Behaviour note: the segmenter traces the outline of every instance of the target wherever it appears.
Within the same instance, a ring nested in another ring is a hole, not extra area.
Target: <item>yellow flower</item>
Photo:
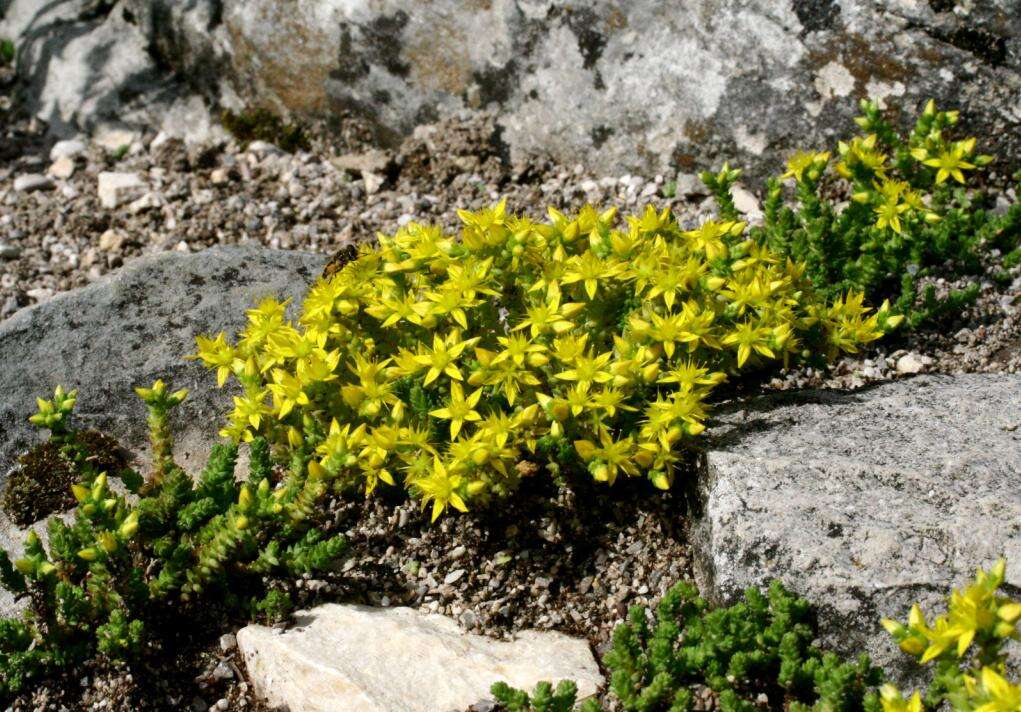
[[[274,405],[277,410],[277,417],[281,419],[286,417],[294,407],[299,405],[304,406],[310,403],[308,396],[303,389],[302,383],[294,376],[282,369],[278,368],[273,371],[274,383],[268,385],[268,389],[272,394]],[[253,427],[259,427],[256,423]]]
[[[442,419],[450,420],[450,435],[452,439],[457,437],[458,433],[466,422],[474,422],[480,420],[482,416],[474,410],[482,395],[482,389],[477,389],[465,398],[461,384],[457,382],[451,382],[450,398],[446,407],[430,411],[429,415]]]
[[[528,366],[536,367],[544,365],[549,359],[543,354],[547,349],[543,345],[535,343],[520,334],[513,334],[506,337],[501,336],[496,340],[505,348],[493,358],[492,364],[496,365],[508,359],[518,366],[522,366],[527,362]]]
[[[787,163],[787,171],[781,176],[782,180],[793,177],[800,184],[803,180],[803,175],[806,170],[814,169],[817,173],[828,161],[830,156],[830,152],[807,152],[799,151],[790,158]],[[812,176],[810,171],[810,175],[814,181],[818,176]]]
[[[231,373],[238,367],[243,367],[244,362],[235,355],[235,350],[226,341],[225,333],[221,331],[215,338],[211,338],[200,336],[196,336],[197,353],[187,358],[202,360],[205,365],[210,368],[216,368],[218,387],[222,387]]]
[[[630,436],[620,441],[614,441],[611,435],[604,429],[600,431],[600,446],[588,440],[578,440],[574,442],[575,449],[580,457],[585,461],[590,463],[589,469],[595,480],[612,485],[619,473],[623,472],[628,475],[633,476],[638,473],[638,469],[632,458],[634,450],[634,443]]]
[[[730,221],[720,222],[711,220],[704,223],[699,229],[685,232],[684,236],[692,241],[692,249],[703,251],[709,261],[726,258],[728,250],[728,238],[734,238],[742,234],[747,223]]]
[[[425,386],[431,383],[442,373],[454,380],[461,381],[465,379],[455,363],[466,348],[473,345],[479,341],[478,337],[465,340],[461,340],[461,333],[457,330],[453,330],[444,338],[434,334],[432,350],[423,348],[422,352],[413,358],[417,363],[428,368],[424,381]]]
[[[974,708],[975,712],[1018,712],[1021,708],[1021,685],[1012,684],[991,667],[985,666],[981,672],[981,688],[976,690],[975,696],[983,702]]]
[[[920,694],[916,691],[909,700],[905,700],[900,692],[894,685],[887,683],[882,686],[881,691],[881,701],[884,712],[924,712],[924,708]]]
[[[438,457],[434,457],[432,466],[427,475],[413,479],[414,486],[419,489],[422,495],[422,508],[424,509],[431,500],[432,504],[431,521],[435,521],[449,505],[462,512],[467,512],[467,507],[461,495],[458,491],[464,481],[460,475],[450,473],[447,467]]]
[[[671,260],[669,267],[658,269],[652,280],[652,285],[647,294],[648,299],[654,299],[661,296],[667,308],[672,309],[677,297],[691,291],[708,269],[708,263],[691,255],[683,263],[678,260]]]
[[[971,163],[966,160],[970,152],[969,147],[973,145],[973,139],[970,144],[966,142],[957,142],[948,150],[941,151],[937,156],[923,161],[924,165],[937,168],[936,183],[940,184],[946,181],[948,177],[953,177],[958,183],[965,184],[963,169],[975,169],[975,164]]]
[[[258,430],[264,418],[271,413],[270,406],[265,403],[265,392],[261,391],[242,397],[235,396],[233,399],[235,406],[234,415],[237,420],[241,422],[245,422],[256,430]]]
[[[578,354],[569,365],[574,367],[555,374],[555,378],[570,381],[576,381],[580,384],[590,385],[594,383],[606,383],[613,380],[613,376],[606,368],[613,356],[612,352],[606,352],[597,356],[589,354]]]
[[[513,328],[513,332],[528,328],[533,338],[549,332],[560,334],[574,327],[574,323],[568,320],[586,306],[582,303],[568,303],[561,306],[559,295],[555,295],[551,300],[526,307],[526,319]]]
[[[590,250],[583,254],[571,257],[568,261],[566,270],[562,279],[563,284],[583,283],[585,291],[590,300],[595,298],[600,283],[621,274],[624,270],[624,265],[613,259],[603,259]]]
[[[775,358],[775,354],[769,346],[771,333],[769,329],[758,325],[750,321],[745,321],[735,326],[734,331],[723,338],[722,342],[727,345],[737,346],[737,364],[739,368],[743,366],[754,351],[769,358]]]

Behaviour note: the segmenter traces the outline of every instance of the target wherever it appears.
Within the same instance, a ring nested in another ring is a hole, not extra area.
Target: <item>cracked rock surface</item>
[[[878,662],[910,675],[907,657],[900,654],[880,626],[881,617],[903,618],[916,600],[928,612],[941,612],[950,587],[966,585],[978,566],[988,567],[1003,555],[1012,563],[1021,559],[1021,374],[963,374],[955,376],[921,376],[851,392],[809,391],[764,396],[720,409],[707,455],[707,470],[699,486],[703,512],[692,536],[696,578],[703,592],[718,601],[733,601],[746,587],[764,585],[777,578],[818,606],[824,635],[843,652],[865,650]],[[1016,596],[1021,582],[1021,568],[1013,565],[1008,573],[1007,590]]]
[[[354,115],[368,119],[377,144],[393,147],[416,127],[463,109],[497,111],[507,152],[516,160],[537,154],[568,165],[580,161],[590,170],[652,173],[706,168],[726,158],[760,176],[796,147],[827,146],[853,115],[857,99],[867,96],[913,108],[930,98],[961,108],[966,125],[995,140],[994,151],[1015,160],[1021,155],[1021,119],[1016,98],[1021,87],[1021,23],[1015,0],[969,3],[940,0],[749,0],[679,0],[618,3],[568,0],[433,0],[427,3],[404,0],[313,0],[296,4],[267,0],[122,0],[118,2],[13,0],[0,28],[19,48],[19,72],[31,83],[39,117],[56,125],[90,128],[104,121],[146,116],[181,134],[209,134],[209,121],[201,119],[201,101],[233,109],[257,105],[303,119]]]

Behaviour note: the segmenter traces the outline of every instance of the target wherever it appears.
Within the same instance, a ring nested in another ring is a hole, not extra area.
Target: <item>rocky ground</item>
[[[40,122],[21,117],[6,95],[0,98],[0,306],[0,319],[62,291],[87,283],[141,254],[164,250],[197,251],[214,244],[259,243],[275,248],[333,252],[352,242],[372,239],[377,231],[390,233],[411,219],[457,227],[456,208],[477,209],[505,197],[511,210],[541,217],[547,204],[566,210],[590,203],[634,209],[645,203],[671,207],[682,222],[693,225],[712,213],[713,204],[694,174],[596,177],[581,169],[538,163],[509,165],[496,125],[485,116],[457,116],[417,130],[396,152],[381,152],[368,146],[368,132],[352,119],[327,139],[310,136],[306,149],[287,154],[260,140],[244,146],[234,140],[189,147],[164,135],[109,130],[96,138],[53,143]],[[951,323],[927,332],[890,340],[860,357],[845,359],[829,374],[802,372],[778,379],[774,387],[817,385],[855,386],[904,373],[971,371],[1016,371],[1021,365],[1021,270],[1013,268],[1014,281],[1006,287],[987,282],[977,303]],[[754,196],[742,190],[742,204],[754,212],[758,208]],[[11,76],[0,71],[0,84],[10,89]],[[1016,199],[1011,188],[998,204]]]
[[[250,243],[328,253],[417,219],[455,227],[457,208],[476,209],[506,197],[510,209],[540,217],[547,204],[568,210],[589,202],[632,209],[647,202],[671,207],[683,222],[695,225],[713,206],[694,175],[598,177],[576,168],[537,163],[508,165],[498,131],[486,117],[455,117],[418,131],[395,152],[373,151],[355,120],[327,140],[311,135],[307,149],[287,154],[262,141],[244,146],[234,139],[195,148],[163,135],[110,131],[97,138],[53,143],[41,123],[21,117],[5,95],[0,106],[0,320],[59,292],[89,283],[140,254],[167,250],[196,251],[215,244]],[[330,580],[299,581],[292,592],[298,603],[338,595],[379,605],[411,605],[454,616],[466,630],[499,635],[530,627],[561,630],[586,637],[600,650],[630,605],[653,605],[670,583],[691,576],[683,492],[665,496],[638,488],[615,490],[611,496],[583,485],[558,489],[537,479],[508,510],[449,518],[430,528],[411,502],[338,500],[329,513],[331,529],[348,533],[354,554]],[[1015,268],[1011,285],[984,284],[979,302],[941,330],[902,336],[839,363],[827,374],[807,369],[783,374],[765,385],[778,389],[819,385],[852,387],[916,372],[1018,372],[1021,368],[1021,269]],[[39,688],[16,702],[14,709],[136,709],[142,704],[193,710],[256,708],[232,643],[212,622],[190,640],[190,653],[143,680],[101,665]],[[0,74],[0,85],[10,88],[10,74]],[[754,196],[744,193],[744,205],[754,208]]]

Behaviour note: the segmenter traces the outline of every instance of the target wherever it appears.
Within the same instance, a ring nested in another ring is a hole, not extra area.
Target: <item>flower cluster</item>
[[[983,712],[1006,712],[1021,709],[1021,685],[1013,684],[1006,679],[1004,645],[1009,639],[1021,640],[1017,625],[1021,615],[1021,603],[997,593],[1004,582],[1006,562],[1002,559],[988,571],[978,571],[974,582],[962,591],[952,591],[947,612],[929,625],[918,604],[911,608],[907,625],[888,619],[882,622],[903,650],[923,663],[935,662],[936,674],[924,701],[919,691],[906,699],[894,685],[886,685],[882,690],[883,712],[923,712],[926,708],[935,709],[947,700],[955,710],[977,710]]]
[[[894,299],[894,310],[907,315],[912,326],[938,314],[955,312],[978,294],[978,285],[954,292],[940,304],[933,293],[919,293],[917,281],[949,269],[948,278],[980,273],[983,267],[977,253],[983,243],[1007,253],[1019,247],[1021,207],[1013,205],[1004,216],[995,217],[981,209],[988,196],[965,193],[967,173],[990,163],[993,157],[976,153],[976,138],[955,139],[950,136],[959,119],[956,111],[938,111],[933,101],[927,103],[909,135],[901,136],[884,118],[876,103],[863,100],[857,123],[863,133],[837,145],[835,152],[798,152],[788,160],[786,172],[768,183],[761,238],[777,252],[805,262],[807,274],[824,294],[832,297],[850,290],[864,292],[869,299]],[[796,202],[792,206],[786,203],[784,183],[793,183]],[[718,194],[728,181],[715,177],[706,183]]]
[[[282,462],[302,458],[310,474],[337,486],[358,485],[369,494],[379,483],[403,485],[437,516],[449,506],[464,511],[470,502],[508,493],[536,466],[585,468],[596,480],[612,483],[620,476],[647,476],[655,486],[668,489],[676,473],[684,444],[703,430],[709,391],[738,370],[851,351],[879,337],[900,320],[885,306],[872,313],[855,293],[828,303],[814,297],[802,267],[748,237],[742,221],[709,221],[691,230],[682,229],[669,212],[649,208],[619,224],[614,211],[587,207],[572,217],[551,209],[546,223],[510,215],[502,203],[480,212],[459,212],[464,226],[459,240],[433,227],[410,223],[392,236],[380,235],[378,247],[362,247],[357,258],[310,289],[296,322],[287,318],[287,303],[268,299],[248,312],[248,326],[233,344],[224,334],[199,338],[197,358],[216,371],[221,386],[232,375],[243,387],[223,434],[237,441],[265,436]]]

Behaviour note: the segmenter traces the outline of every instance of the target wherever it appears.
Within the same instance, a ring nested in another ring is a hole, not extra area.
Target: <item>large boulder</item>
[[[587,642],[554,632],[523,631],[507,642],[461,631],[453,619],[408,608],[372,608],[356,605],[327,604],[296,614],[296,627],[285,632],[257,625],[249,625],[237,633],[237,642],[254,688],[273,708],[301,712],[459,712],[490,697],[489,688],[497,680],[531,691],[539,681],[575,680],[581,700],[593,695],[604,681]]]
[[[12,39],[16,47],[18,70],[26,85],[24,93],[34,114],[47,122],[56,135],[70,135],[82,129],[99,132],[111,125],[151,126],[196,142],[223,136],[223,130],[214,124],[201,96],[176,80],[155,52],[150,51],[151,38],[139,28],[133,12],[122,3],[88,0],[43,3],[32,0],[17,0],[0,3],[0,37]]]
[[[298,300],[321,271],[326,258],[317,254],[250,247],[216,247],[197,253],[166,252],[138,258],[111,275],[88,286],[60,294],[43,303],[21,310],[0,324],[0,486],[18,455],[43,436],[26,420],[35,410],[35,397],[50,395],[56,385],[79,389],[75,422],[110,433],[139,456],[145,453],[147,429],[144,406],[132,389],[161,377],[175,388],[189,387],[190,395],[174,416],[178,461],[188,468],[200,467],[230,406],[230,389],[217,389],[214,375],[186,356],[195,352],[195,335],[226,331],[231,334],[245,325],[245,310],[267,295]]]
[[[952,586],[965,586],[978,566],[987,567],[1003,555],[1008,558],[1007,584],[1015,596],[1021,584],[1021,374],[916,377],[850,393],[815,391],[762,397],[734,406],[719,415],[700,488],[703,513],[693,532],[697,579],[704,593],[721,603],[735,600],[747,586],[764,586],[776,578],[818,605],[825,639],[845,652],[867,650],[873,658],[908,676],[913,667],[879,625],[883,616],[904,620],[912,602],[919,601],[927,612],[944,611],[944,599]]]
[[[42,4],[34,0],[12,0],[9,16],[34,20],[0,22],[0,30],[25,45],[18,62],[45,107],[68,84],[64,42],[102,35],[149,50],[139,67],[169,67],[209,98],[228,106],[262,106],[302,118],[354,112],[373,124],[381,141],[395,141],[417,126],[464,108],[491,108],[497,115],[511,157],[545,154],[563,163],[611,173],[701,169],[731,159],[757,173],[774,168],[795,146],[823,148],[850,129],[857,98],[870,95],[913,111],[932,96],[942,105],[962,107],[968,127],[1015,161],[1020,158],[1021,17],[1015,0],[962,3],[944,0],[678,0],[613,3],[594,0],[364,0],[281,3],[277,0],[120,0],[104,18],[77,9],[98,5],[87,0]],[[89,67],[69,76],[89,76],[127,84],[142,76],[121,72],[120,45],[104,43],[79,56]]]

